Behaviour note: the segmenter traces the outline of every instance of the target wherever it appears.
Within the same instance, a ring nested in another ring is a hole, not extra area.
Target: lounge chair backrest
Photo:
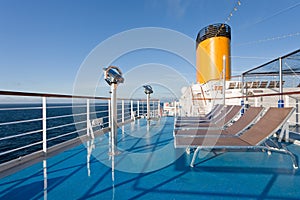
[[[214,115],[222,110],[223,107],[224,109],[224,106],[220,104],[217,104],[217,105],[213,107],[211,111],[205,116],[208,118],[212,118]]]
[[[244,130],[249,126],[258,118],[260,114],[264,109],[263,107],[250,107],[244,114],[244,115],[240,117],[237,121],[227,128],[225,132],[224,130],[224,134],[228,133],[229,134],[236,134]]]
[[[230,111],[226,113],[225,117],[223,118],[218,121],[217,120],[217,125],[219,126],[223,126],[229,123],[240,111],[242,107],[243,106],[239,106],[235,105]]]
[[[261,119],[257,122],[248,130],[243,133],[240,137],[242,140],[254,146],[259,144],[263,142],[269,137],[285,123],[288,119],[294,110],[294,108],[269,108],[268,110]]]
[[[235,106],[231,105],[227,105],[229,106],[224,107],[217,113],[215,113],[214,118],[212,118],[210,122],[212,123],[216,123],[220,120],[224,118],[225,115],[229,112],[230,112],[230,110]]]
[[[185,120],[189,121],[190,120],[205,120],[205,117],[207,121],[208,120],[218,115],[217,113],[219,113],[224,107],[224,105],[218,104],[214,106],[211,111],[204,116],[198,116],[184,117],[178,116],[175,120],[181,121],[185,121]]]
[[[220,110],[221,110],[223,106],[220,104],[218,104],[214,106],[211,110],[211,111],[208,112],[205,116],[205,117],[209,118],[210,117]]]

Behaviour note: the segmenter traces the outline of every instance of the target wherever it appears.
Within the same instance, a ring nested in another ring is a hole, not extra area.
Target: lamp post
[[[145,90],[144,91],[147,96],[147,120],[150,120],[150,94],[154,93],[153,92],[153,90],[151,86],[149,85],[145,85],[143,86]]]
[[[223,104],[225,107],[225,102],[226,98],[225,94],[226,92],[226,57],[227,56],[223,55],[223,89],[222,87],[223,93]]]
[[[117,128],[118,130],[117,123],[117,94],[116,96],[117,91],[117,87],[119,83],[123,83],[124,82],[124,78],[122,77],[122,73],[120,69],[118,67],[114,66],[110,66],[107,68],[103,68],[104,72],[104,76],[105,80],[110,86],[111,92],[110,90],[111,96],[111,116],[109,116],[111,121],[111,133],[110,137],[111,147],[111,155],[115,155],[116,154],[117,142]]]
[[[279,88],[280,96],[278,102],[278,108],[283,108],[284,106],[284,102],[282,92],[283,94],[283,87],[282,83],[283,81],[282,66],[282,59],[280,56],[279,61]]]

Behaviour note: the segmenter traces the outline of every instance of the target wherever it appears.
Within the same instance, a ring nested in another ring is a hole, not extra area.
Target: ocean
[[[37,103],[35,104],[0,104],[0,164],[26,155],[42,149],[42,105]],[[79,104],[73,107],[71,103],[54,103],[52,104],[47,104],[47,120],[46,124],[47,130],[47,147],[50,147],[79,136],[79,135],[86,134],[86,122],[87,118],[86,111],[86,104]],[[108,103],[98,103],[96,104],[90,104],[90,119],[99,118],[103,118],[104,127],[108,126]],[[131,116],[130,103],[125,104],[124,115],[125,120],[130,119]],[[119,103],[117,107],[118,111],[118,122],[122,122],[122,112],[121,114],[122,105]],[[146,105],[140,103],[140,114],[146,114]],[[29,145],[29,147],[24,148],[8,153],[3,153],[11,150],[26,146]],[[137,111],[137,105],[133,104],[133,111]],[[9,123],[19,121],[22,123]],[[11,136],[15,136],[20,135],[16,137],[8,138]]]

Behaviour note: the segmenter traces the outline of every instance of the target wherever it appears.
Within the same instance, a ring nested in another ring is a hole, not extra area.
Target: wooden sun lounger
[[[218,116],[212,120],[208,121],[201,121],[197,122],[193,121],[187,122],[177,122],[175,125],[176,128],[202,128],[200,127],[209,128],[216,128],[220,129],[227,125],[229,123],[239,114],[242,107],[240,106],[229,106],[222,110],[221,112]]]
[[[220,135],[221,136],[233,136],[237,135],[241,133],[258,119],[261,115],[264,109],[263,107],[250,107],[239,119],[230,126],[225,129],[221,130],[211,129],[186,129],[188,130],[182,129],[174,129],[173,134],[174,137],[204,137],[209,136],[207,137]]]
[[[283,127],[293,112],[295,108],[270,108],[265,115],[249,129],[239,136],[229,137],[175,137],[174,144],[176,148],[196,148],[190,166],[193,167],[196,158],[198,153],[201,149],[213,149],[215,150],[220,149],[224,149],[231,150],[229,149],[240,150],[262,150],[271,151],[288,154],[292,158],[293,166],[296,170],[298,167],[297,158],[291,152],[286,149],[277,147],[270,147],[266,142],[267,140],[271,140],[271,136],[278,130]]]
[[[224,105],[218,104],[216,105],[215,105],[209,113],[204,116],[200,116],[188,117],[178,117],[174,120],[179,121],[184,121],[197,120],[195,121],[204,120],[209,120],[217,116],[219,113],[224,107]]]

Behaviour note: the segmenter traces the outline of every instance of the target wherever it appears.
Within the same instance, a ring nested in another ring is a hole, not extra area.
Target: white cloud
[[[192,1],[180,0],[168,0],[167,3],[167,7],[169,14],[173,15],[177,17],[183,17],[185,15],[186,11],[189,6],[191,2]]]
[[[189,6],[191,5],[192,1],[190,0],[189,1],[185,0],[167,0],[163,1],[159,0],[153,0],[148,2],[147,3],[147,7],[150,6],[156,9],[161,9],[161,8],[165,9],[167,14],[174,17],[181,18],[184,16]]]

